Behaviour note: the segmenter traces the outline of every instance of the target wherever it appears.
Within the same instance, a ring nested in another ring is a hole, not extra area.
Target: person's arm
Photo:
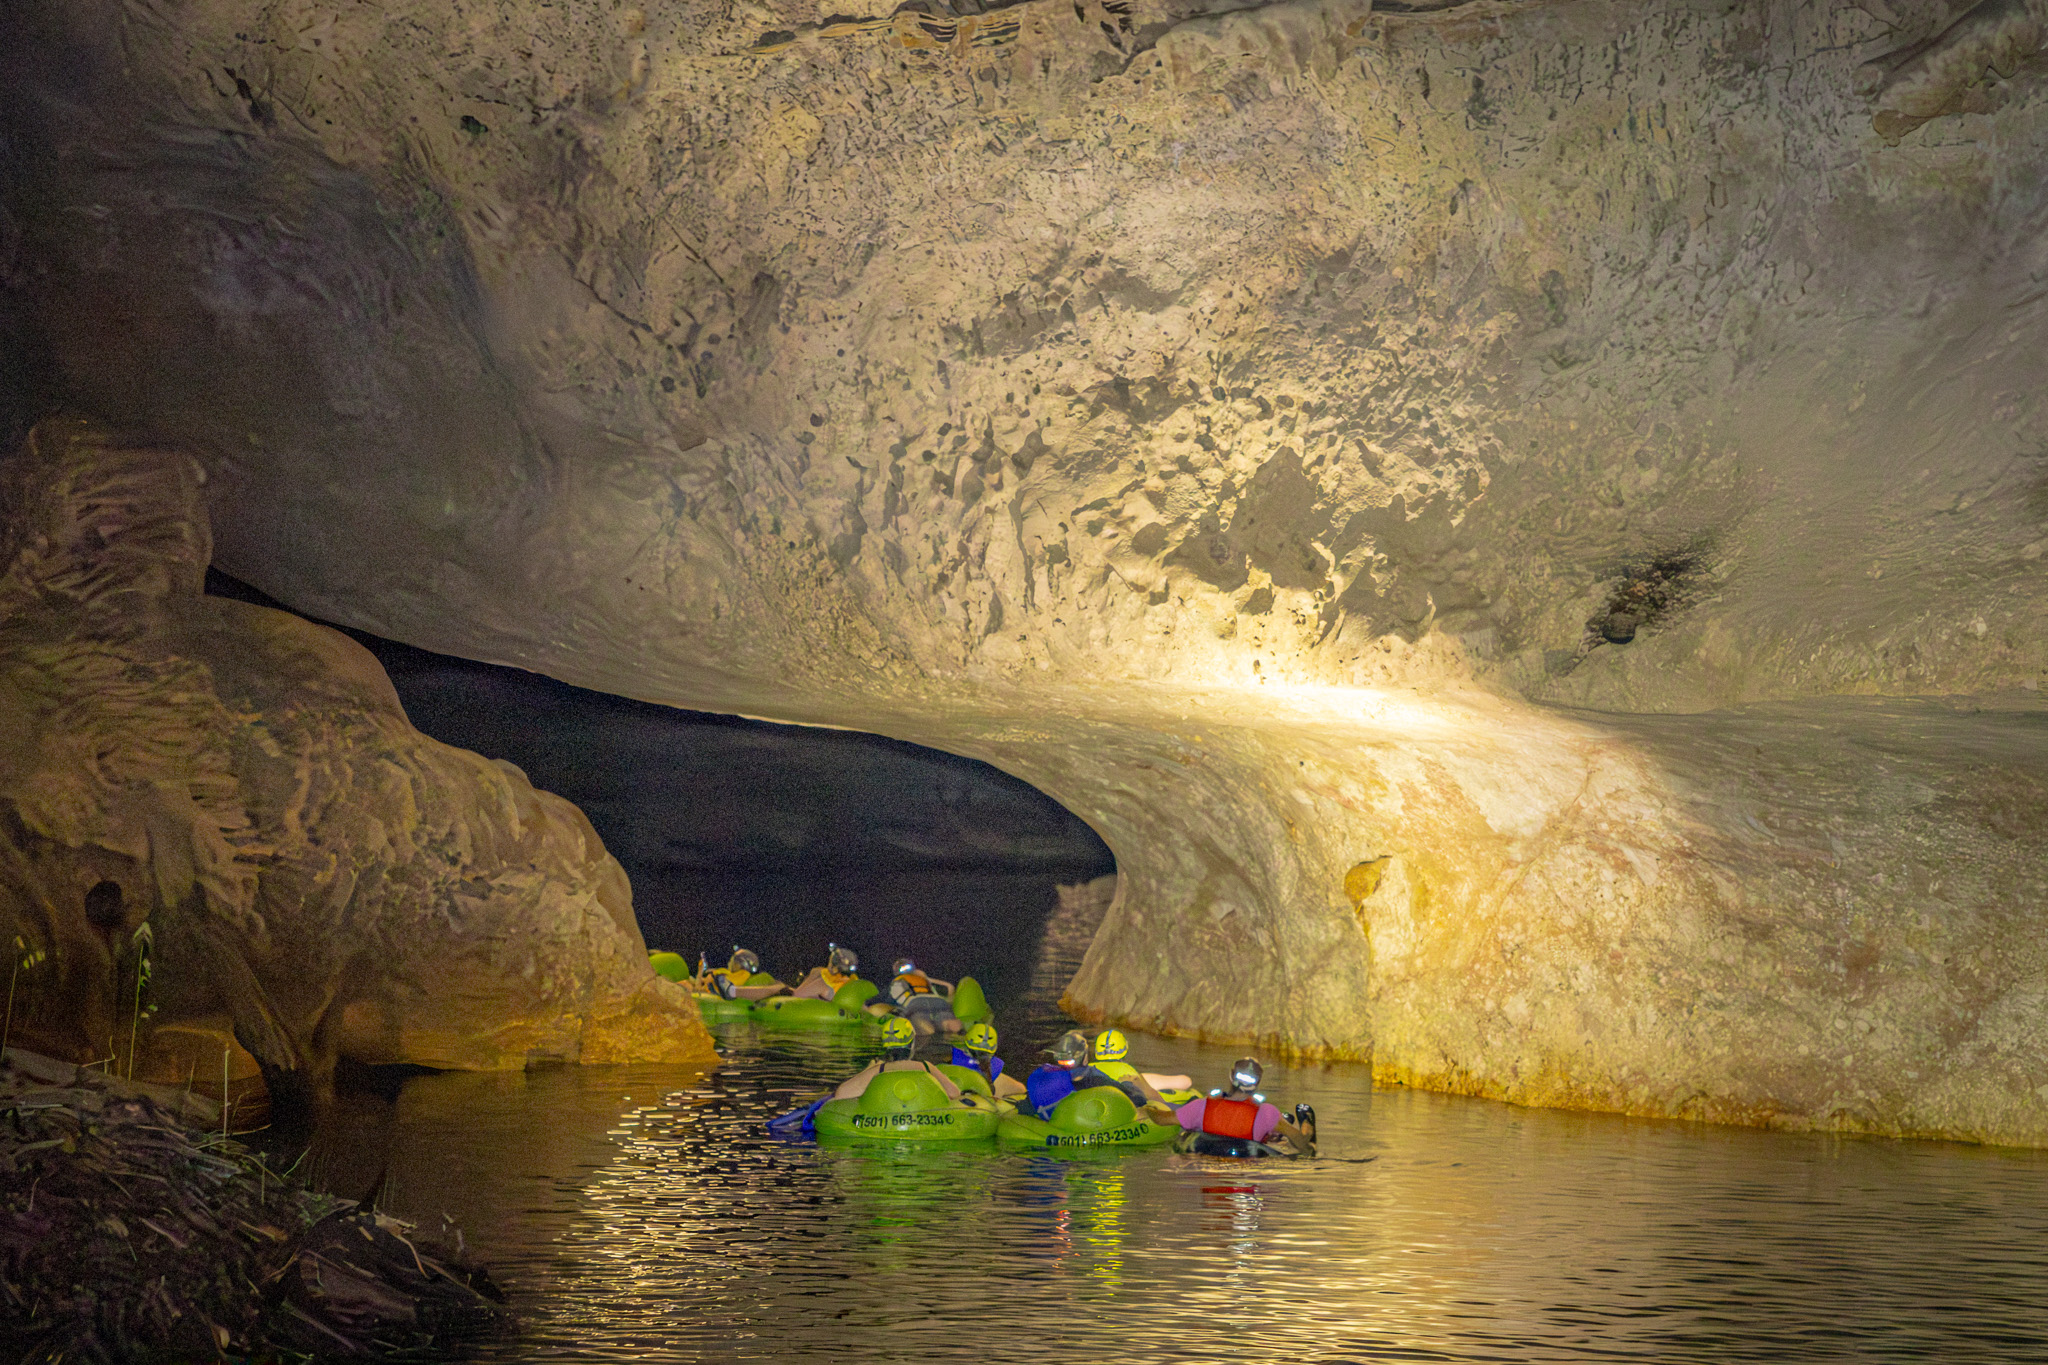
[[[1159,1092],[1174,1090],[1186,1090],[1192,1088],[1192,1077],[1185,1075],[1170,1075],[1154,1073],[1142,1073],[1145,1081]]]
[[[934,990],[946,998],[950,999],[954,993],[954,983],[927,976],[927,980]]]
[[[999,1074],[994,1078],[991,1088],[996,1098],[1011,1098],[1026,1093],[1026,1088],[1023,1084],[1007,1074]]]
[[[1147,1106],[1158,1105],[1171,1106],[1164,1098],[1159,1089],[1153,1085],[1150,1077],[1142,1073],[1135,1073],[1130,1082],[1144,1095]]]
[[[834,1099],[849,1099],[856,1098],[863,1094],[868,1085],[881,1071],[881,1062],[873,1062],[835,1088]]]
[[[1292,1121],[1283,1117],[1277,1123],[1273,1133],[1268,1135],[1282,1137],[1298,1156],[1313,1156],[1317,1153],[1313,1139]]]
[[[1254,1126],[1253,1141],[1270,1144],[1276,1135],[1299,1156],[1313,1156],[1315,1151],[1312,1137],[1300,1127],[1283,1116],[1277,1106],[1263,1102],[1259,1108],[1258,1121]]]
[[[959,1087],[953,1080],[930,1063],[924,1062],[917,1064],[924,1067],[927,1072],[940,1086],[950,1100],[959,1101],[962,1093]]]

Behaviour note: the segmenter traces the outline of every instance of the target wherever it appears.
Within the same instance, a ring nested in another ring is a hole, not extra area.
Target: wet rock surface
[[[625,877],[574,806],[532,788],[515,769],[432,741],[412,730],[375,661],[343,636],[286,614],[201,595],[209,542],[199,466],[186,455],[70,419],[42,424],[0,467],[9,512],[0,557],[0,689],[8,714],[0,769],[0,930],[39,960],[10,976],[12,1037],[83,1060],[114,1057],[127,1073],[154,1057],[145,1034],[207,1029],[252,1054],[271,1076],[326,1086],[338,1060],[494,1069],[545,1061],[691,1060],[713,1055],[693,1006],[648,969]],[[219,1077],[202,1048],[164,1080]],[[148,978],[136,982],[147,938]]]

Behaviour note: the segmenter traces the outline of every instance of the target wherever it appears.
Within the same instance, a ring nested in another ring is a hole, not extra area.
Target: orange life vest
[[[927,977],[922,971],[913,971],[896,976],[895,981],[902,984],[909,994],[922,995],[936,994]]]
[[[1210,1096],[1205,1103],[1202,1118],[1202,1131],[1207,1134],[1236,1139],[1252,1139],[1260,1105],[1247,1101]]]

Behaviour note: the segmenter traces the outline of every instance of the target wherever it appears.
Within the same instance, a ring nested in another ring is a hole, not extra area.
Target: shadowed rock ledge
[[[433,741],[412,729],[379,666],[353,641],[288,614],[201,594],[211,546],[199,464],[175,450],[126,442],[81,420],[43,423],[0,468],[6,518],[0,537],[0,881],[0,934],[44,958],[18,973],[12,1036],[83,1061],[110,1056],[129,1068],[141,925],[154,941],[145,1001],[165,1028],[141,1045],[140,1069],[209,1078],[229,1033],[272,1075],[328,1085],[338,1059],[490,1070],[547,1061],[708,1061],[714,1054],[693,1006],[649,970],[624,874],[575,806],[532,787],[516,769]]]

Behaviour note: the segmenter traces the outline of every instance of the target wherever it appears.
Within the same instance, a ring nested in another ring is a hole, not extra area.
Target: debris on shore
[[[510,1329],[501,1291],[460,1250],[424,1238],[411,1226],[361,1204],[310,1191],[234,1140],[195,1128],[139,1088],[11,1048],[0,1062],[0,1357],[43,1365],[149,1360],[443,1358],[451,1342]]]

